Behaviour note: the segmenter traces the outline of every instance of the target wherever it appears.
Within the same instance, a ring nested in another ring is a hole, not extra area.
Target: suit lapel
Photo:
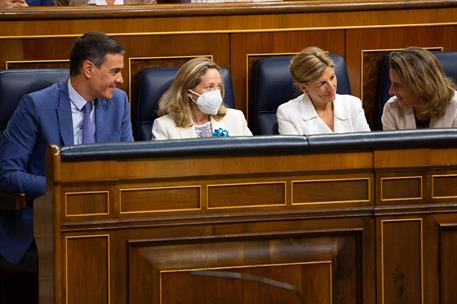
[[[74,144],[73,128],[71,108],[67,85],[69,81],[65,81],[60,84],[60,91],[57,110],[57,114],[60,134],[62,141],[65,146]]]

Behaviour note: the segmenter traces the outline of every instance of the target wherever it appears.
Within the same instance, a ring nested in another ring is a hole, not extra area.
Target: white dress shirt
[[[81,96],[79,94],[73,87],[69,78],[68,83],[69,96],[71,103],[71,108],[73,125],[74,145],[82,144],[82,139],[83,131],[82,133],[83,123],[83,118],[84,114],[82,110],[87,101]],[[95,117],[95,105],[92,109],[90,116],[91,121],[94,123]]]
[[[320,118],[307,94],[303,94],[279,106],[277,110],[277,114],[278,130],[281,135],[306,135],[315,134],[338,133],[355,132],[370,131],[360,99],[350,95],[341,95],[337,94],[333,102],[334,130],[331,130],[327,124]]]

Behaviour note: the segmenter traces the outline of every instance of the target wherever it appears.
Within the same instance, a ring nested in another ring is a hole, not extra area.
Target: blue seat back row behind
[[[252,88],[249,105],[249,125],[253,133],[257,135],[268,135],[277,134],[278,130],[276,120],[276,110],[282,104],[302,94],[295,85],[289,71],[289,66],[292,56],[281,56],[261,59],[255,64],[252,75]],[[335,71],[337,78],[337,94],[351,94],[350,84],[344,59],[340,56],[335,54],[330,54],[335,64]]]
[[[134,126],[135,130],[135,140],[150,140],[153,121],[157,116],[156,112],[158,108],[159,100],[164,93],[170,86],[175,77],[178,70],[177,66],[172,68],[155,68],[145,69],[140,76],[137,89],[136,112],[136,121]],[[231,76],[228,70],[223,67],[221,72],[225,90],[225,94],[224,101],[227,106],[233,108],[235,107]]]
[[[67,78],[69,74],[68,69],[16,69],[0,71],[0,139],[3,138],[3,133],[9,120],[23,95],[46,88],[54,83]]]
[[[295,87],[289,72],[288,67],[291,56],[276,57],[261,59],[254,69],[253,106],[252,119],[258,122],[254,128],[254,134],[261,135],[276,134],[276,109],[282,103],[301,94]],[[3,135],[3,132],[21,97],[28,93],[42,89],[58,81],[68,77],[68,69],[44,69],[17,69],[0,71],[0,139]],[[178,68],[153,68],[144,70],[139,79],[135,118],[133,122],[136,140],[150,140],[152,125],[155,118],[160,98],[169,87],[175,76]],[[337,55],[331,55],[336,65],[336,72],[338,79],[338,93],[351,93],[345,65],[343,58]],[[224,102],[230,107],[235,107],[235,103],[230,72],[226,69],[222,69],[222,76],[225,87],[225,95]]]
[[[375,118],[376,116],[375,129],[380,131],[382,128],[381,118],[384,106],[387,101],[390,97],[389,90],[391,84],[389,76],[389,54],[384,55],[384,56],[379,69],[379,74],[377,96],[375,109],[376,113]],[[434,54],[443,66],[444,71],[447,76],[457,82],[457,52],[434,52]]]

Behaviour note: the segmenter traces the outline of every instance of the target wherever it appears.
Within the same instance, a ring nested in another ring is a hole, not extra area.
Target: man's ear
[[[90,79],[92,74],[92,72],[95,67],[94,63],[93,62],[89,60],[85,60],[83,63],[82,68],[82,74],[88,79]]]

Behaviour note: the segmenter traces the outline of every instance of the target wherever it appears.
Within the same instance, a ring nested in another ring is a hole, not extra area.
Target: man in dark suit
[[[133,141],[128,100],[126,93],[116,87],[123,82],[121,71],[124,65],[124,49],[118,42],[103,33],[89,32],[76,40],[71,52],[70,65],[70,77],[65,81],[60,82],[40,91],[25,95],[20,102],[5,131],[3,140],[0,144],[0,191],[25,193],[30,201],[44,194],[46,190],[45,163],[45,153],[49,143],[61,146],[95,142],[99,143],[110,142]],[[0,255],[9,263],[19,263],[32,243],[33,238],[32,207],[16,212],[0,212]],[[86,114],[82,113],[85,109],[89,109]]]

